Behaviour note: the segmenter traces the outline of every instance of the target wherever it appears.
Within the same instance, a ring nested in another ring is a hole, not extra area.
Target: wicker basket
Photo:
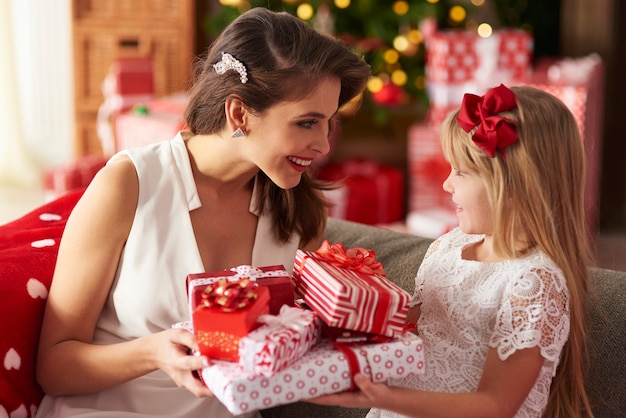
[[[158,97],[185,90],[188,86],[194,51],[194,0],[73,0],[73,19],[76,126],[76,150],[77,156],[95,152],[102,153],[95,129],[97,109],[103,102],[102,84],[112,63],[120,57],[148,57],[152,59],[154,72],[154,94]]]

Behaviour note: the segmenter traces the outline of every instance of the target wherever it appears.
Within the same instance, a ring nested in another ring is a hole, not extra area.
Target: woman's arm
[[[361,374],[355,376],[355,382],[361,391],[347,392],[319,397],[309,401],[314,403],[330,405],[338,405],[355,408],[368,408],[373,407],[393,411],[404,415],[424,418],[439,417],[462,417],[466,418],[513,417],[528,395],[537,378],[544,360],[537,347],[517,351],[504,361],[500,360],[495,349],[490,349],[480,383],[477,392],[457,394],[445,393],[423,392],[407,388],[389,387],[383,384],[375,384]]]
[[[138,181],[133,163],[126,157],[122,157],[103,168],[94,179],[74,209],[67,223],[62,239],[44,316],[38,352],[37,379],[46,393],[54,395],[67,395],[96,392],[115,386],[159,368],[169,374],[176,382],[200,396],[211,394],[192,375],[189,371],[201,368],[203,359],[187,355],[188,349],[197,347],[193,335],[183,330],[169,330],[130,341],[111,345],[92,345],[95,327],[109,293],[121,254],[133,222],[138,196]]]

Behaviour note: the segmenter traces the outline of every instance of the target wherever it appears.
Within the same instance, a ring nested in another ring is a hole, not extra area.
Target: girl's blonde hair
[[[472,141],[472,132],[466,133],[456,121],[457,111],[449,115],[442,127],[441,142],[444,155],[453,166],[476,172],[484,181],[494,216],[493,238],[495,251],[502,257],[511,258],[517,257],[528,248],[537,247],[550,257],[562,271],[566,279],[570,297],[570,336],[564,347],[560,363],[552,383],[550,397],[544,417],[557,418],[579,417],[586,413],[593,416],[584,386],[585,367],[587,360],[586,339],[588,276],[591,257],[587,239],[584,204],[584,149],[576,120],[566,106],[555,97],[541,90],[525,86],[511,88],[515,95],[517,107],[499,114],[514,122],[519,140],[506,148],[504,156],[498,152],[492,159]]]

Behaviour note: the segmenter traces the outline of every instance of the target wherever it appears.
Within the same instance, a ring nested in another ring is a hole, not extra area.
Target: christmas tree
[[[372,67],[373,76],[364,95],[363,106],[379,124],[386,124],[389,113],[401,108],[409,108],[418,115],[428,108],[428,98],[425,79],[425,48],[427,37],[437,29],[456,28],[475,30],[479,23],[487,22],[494,27],[505,25],[530,28],[533,15],[524,14],[533,1],[520,2],[515,0],[348,0],[285,0],[281,1],[265,0],[220,0],[221,7],[209,16],[204,23],[206,32],[214,36],[241,13],[253,7],[264,7],[278,11],[287,11],[319,30],[342,39],[364,57]],[[553,3],[559,0],[547,0]]]

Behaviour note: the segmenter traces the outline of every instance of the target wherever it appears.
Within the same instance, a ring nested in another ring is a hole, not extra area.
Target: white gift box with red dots
[[[388,342],[345,345],[342,350],[336,347],[326,338],[289,366],[270,377],[243,373],[238,364],[222,361],[216,361],[201,372],[202,379],[229,411],[235,415],[299,401],[315,397],[350,390],[352,383],[352,376],[357,372],[363,373],[375,382],[384,382],[393,378],[401,378],[416,374],[424,374],[423,344],[421,338],[407,331],[398,338]],[[344,351],[348,348],[352,354],[350,361]]]

